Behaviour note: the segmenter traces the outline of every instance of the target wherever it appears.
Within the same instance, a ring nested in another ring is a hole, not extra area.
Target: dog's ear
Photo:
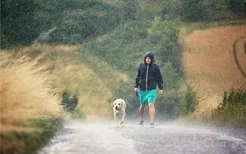
[[[121,101],[122,106],[126,107],[126,104],[124,100]]]
[[[125,108],[126,106],[126,104],[124,100],[123,104]]]

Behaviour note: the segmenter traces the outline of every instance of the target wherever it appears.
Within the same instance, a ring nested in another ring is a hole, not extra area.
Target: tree
[[[208,15],[205,7],[203,2],[205,1],[203,0],[181,0],[181,7],[182,5],[181,15],[185,20],[190,21],[201,21],[206,20],[208,19]]]
[[[2,0],[1,3],[1,49],[3,46],[4,48],[6,43],[10,44],[14,44],[18,43],[25,44],[30,42],[39,35],[38,29],[35,24],[35,20],[36,20],[34,16],[35,12],[39,7],[35,1],[33,0],[16,0],[12,1],[6,0]]]
[[[119,9],[119,16],[122,24],[123,23],[124,23],[130,20],[135,20],[136,18],[136,14],[138,6],[138,4],[137,0],[120,0],[119,3],[120,8]]]
[[[230,10],[234,11],[232,12],[238,12],[236,13],[241,12],[246,13],[246,1],[244,0],[230,0],[229,2],[229,6]]]

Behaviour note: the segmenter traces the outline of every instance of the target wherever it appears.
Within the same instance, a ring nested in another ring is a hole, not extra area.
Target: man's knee
[[[149,108],[154,108],[154,103],[149,102],[151,103],[149,103]]]
[[[145,106],[146,105],[141,104],[140,106],[140,110],[144,110]]]

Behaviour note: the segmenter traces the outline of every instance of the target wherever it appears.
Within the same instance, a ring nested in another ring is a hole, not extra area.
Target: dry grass
[[[108,101],[112,96],[112,88],[109,83],[115,84],[127,80],[127,76],[108,67],[98,59],[89,53],[83,53],[79,52],[80,46],[53,46],[36,44],[31,46],[20,49],[17,51],[1,51],[0,57],[1,59],[0,72],[1,78],[0,87],[1,99],[0,97],[1,119],[0,125],[1,129],[1,150],[7,153],[15,153],[24,150],[28,147],[30,138],[34,139],[35,144],[42,143],[43,139],[38,135],[45,131],[50,132],[52,128],[46,128],[51,125],[54,123],[46,124],[50,121],[42,121],[42,119],[47,119],[59,117],[64,115],[60,105],[62,93],[68,91],[78,96],[79,102],[76,111],[81,111],[85,115],[87,119],[104,119],[111,116],[111,105]],[[88,63],[88,59],[96,69],[91,68],[85,63],[85,59]],[[38,122],[44,122],[40,128],[35,127]],[[39,119],[34,125],[32,119]],[[99,70],[104,71],[99,73],[94,70]]]
[[[108,101],[112,96],[113,91],[112,86],[115,86],[119,84],[123,81],[128,80],[128,77],[120,72],[112,68],[89,52],[85,51],[79,51],[81,47],[77,46],[55,46],[35,44],[29,47],[24,48],[18,55],[28,55],[28,56],[38,60],[39,63],[46,67],[49,72],[50,77],[52,81],[51,84],[52,89],[55,89],[57,93],[60,97],[65,90],[77,95],[79,100],[78,109],[80,111],[85,115],[87,119],[106,118],[111,116],[111,105]]]
[[[71,64],[64,64],[66,63],[60,64],[61,66],[54,67],[56,68],[52,73],[52,75],[54,79],[52,85],[54,87],[58,89],[59,89],[59,93],[61,93],[66,90],[78,95],[79,100],[79,104],[78,106],[80,111],[85,114],[87,118],[93,117],[97,115],[98,117],[102,117],[108,116],[110,108],[108,103],[107,100],[108,99],[112,96],[111,91],[103,82],[101,78],[98,78],[98,76],[84,64],[75,65]]]
[[[22,98],[21,102],[27,101],[30,102],[37,102],[41,107],[45,107],[40,104],[40,100],[29,99],[29,95],[33,95],[40,92],[33,90],[40,85],[50,85],[46,89],[58,95],[52,98],[47,95],[47,99],[55,99],[54,102],[61,103],[61,95],[65,90],[77,95],[79,100],[78,109],[80,111],[89,119],[106,118],[111,116],[111,103],[108,102],[113,94],[113,88],[125,81],[129,78],[120,72],[115,70],[101,61],[91,53],[86,51],[84,52],[79,51],[81,47],[77,46],[58,46],[34,44],[34,45],[20,49],[19,51],[4,51],[8,53],[12,53],[12,56],[8,58],[4,57],[5,61],[2,65],[2,71],[6,72],[4,76],[11,76],[11,78],[6,78],[2,76],[4,80],[1,84],[8,82],[12,85],[3,84],[8,88],[7,92],[1,85],[1,90],[5,92],[0,95],[17,95],[13,99]],[[27,117],[36,114],[35,108],[29,104],[29,107],[34,109],[29,111],[28,107],[23,107],[23,111],[18,111],[19,117],[13,116],[13,120],[8,120],[7,124],[12,122],[10,121],[18,121],[22,119],[21,117]],[[9,111],[13,110],[13,106],[4,106],[2,107],[4,114],[13,114]],[[14,102],[9,96],[3,99],[9,99],[8,101],[14,104]],[[42,91],[42,97],[45,97],[46,93]],[[17,78],[23,78],[21,83]],[[19,89],[26,89],[24,93]],[[3,117],[3,120],[8,119],[7,117]],[[6,66],[6,64],[14,64],[12,65]],[[12,81],[4,81],[8,79]],[[39,97],[35,97],[35,99],[39,99]],[[12,87],[19,87],[17,89]],[[5,57],[8,54],[4,54]],[[26,59],[32,59],[32,61]],[[50,107],[51,110],[54,107]]]
[[[246,36],[246,27],[244,24],[243,26],[223,27],[216,28],[205,30],[197,30],[192,33],[184,39],[183,59],[184,69],[186,81],[191,85],[195,85],[198,81],[198,83],[195,88],[199,99],[199,105],[197,110],[195,114],[200,115],[206,114],[216,107],[222,98],[223,94],[225,90],[229,91],[233,86],[234,88],[241,87],[246,87],[246,78],[242,75],[235,62],[233,55],[233,44],[236,40]],[[246,66],[245,54],[243,55],[244,48],[242,44],[237,47],[240,54],[239,60],[243,66]]]
[[[1,114],[1,133],[6,133],[12,131],[28,131],[32,129],[26,129],[25,125],[28,125],[28,121],[31,119],[42,118],[52,118],[57,117],[62,115],[62,111],[59,105],[60,99],[55,95],[55,91],[49,86],[49,78],[47,72],[44,71],[45,68],[41,67],[35,60],[31,60],[25,56],[23,56],[17,59],[10,55],[5,52],[0,53],[1,62],[0,73],[1,74],[0,91],[1,96],[0,100]]]

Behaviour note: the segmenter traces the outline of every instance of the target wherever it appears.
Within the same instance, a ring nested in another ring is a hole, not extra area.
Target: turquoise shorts
[[[151,103],[155,103],[156,96],[157,90],[155,89],[147,91],[140,90],[139,94],[140,96],[140,104],[147,104],[151,102]]]

